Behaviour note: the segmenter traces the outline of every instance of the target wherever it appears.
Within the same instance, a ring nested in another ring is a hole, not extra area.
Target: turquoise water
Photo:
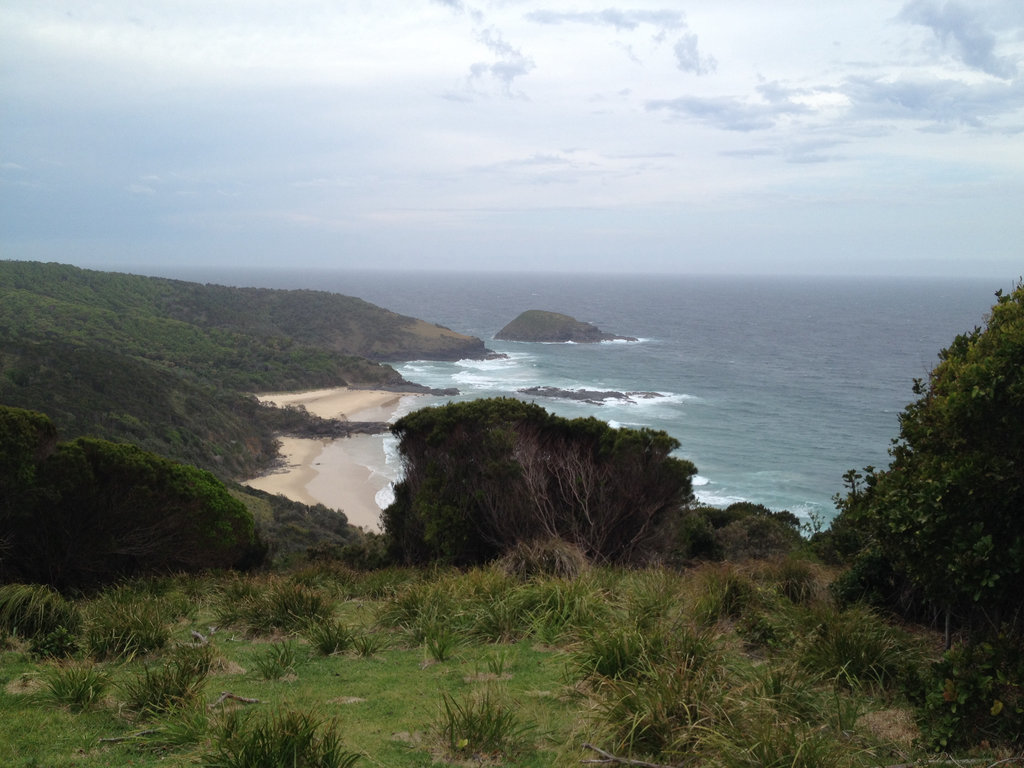
[[[533,386],[659,392],[662,398],[592,404],[545,398],[528,398],[564,416],[594,416],[621,426],[648,426],[666,431],[682,443],[678,453],[698,465],[697,496],[717,506],[746,499],[805,516],[815,513],[830,517],[846,469],[887,465],[887,447],[899,431],[898,414],[913,398],[912,380],[925,377],[955,335],[982,324],[997,290],[1012,287],[984,281],[652,276],[593,276],[498,274],[280,273],[206,276],[206,280],[235,284],[317,288],[347,294],[484,339],[490,349],[509,355],[505,360],[410,363],[396,366],[408,379],[434,387],[458,387],[461,399],[489,396],[516,396],[517,389]],[[499,342],[492,335],[522,311],[533,308],[563,312],[617,334],[639,337],[640,342],[587,345]]]

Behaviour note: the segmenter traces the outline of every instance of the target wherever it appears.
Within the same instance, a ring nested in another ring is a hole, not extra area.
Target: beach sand
[[[380,509],[377,504],[377,494],[388,486],[389,479],[370,468],[383,462],[383,435],[356,435],[335,440],[327,439],[280,438],[284,468],[244,482],[251,487],[310,505],[320,504],[344,512],[350,524],[372,531],[380,531]],[[354,421],[388,421],[396,411],[403,398],[417,396],[378,390],[360,390],[337,388],[297,393],[277,393],[258,396],[261,401],[279,406],[302,405],[311,413],[324,418],[336,418]]]

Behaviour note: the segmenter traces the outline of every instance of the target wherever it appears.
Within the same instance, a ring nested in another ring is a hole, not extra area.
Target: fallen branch
[[[119,743],[140,737],[154,734],[160,731],[158,729],[147,729],[127,736],[117,737],[108,737],[98,739],[99,743]]]
[[[213,709],[222,703],[226,700],[233,700],[248,704],[261,703],[259,699],[239,696],[230,692],[222,692],[219,698],[208,706],[209,709]]]
[[[619,757],[588,743],[584,743],[583,747],[594,751],[601,755],[601,759],[594,759],[582,760],[581,763],[586,764],[605,764],[612,763],[633,766],[640,768],[676,768],[675,766],[671,766],[643,761],[627,758]]]

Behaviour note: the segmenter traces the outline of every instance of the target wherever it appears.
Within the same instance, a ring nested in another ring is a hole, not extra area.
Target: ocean
[[[1013,287],[982,280],[534,274],[529,273],[251,272],[175,274],[185,279],[280,288],[313,288],[346,294],[480,338],[507,359],[442,362],[413,361],[395,366],[408,379],[434,388],[458,387],[457,398],[407,398],[406,408],[479,397],[518,396],[517,390],[535,386],[626,392],[657,392],[659,397],[589,403],[542,397],[526,397],[566,417],[593,416],[620,427],[649,427],[666,431],[681,443],[677,453],[698,467],[694,490],[700,502],[720,506],[743,500],[827,520],[834,514],[833,496],[842,490],[842,476],[848,469],[888,465],[887,449],[899,431],[898,413],[913,400],[913,379],[926,377],[956,335],[983,324],[996,290]],[[496,341],[493,335],[526,308],[566,313],[614,334],[637,337],[640,341],[593,344],[540,344]],[[395,480],[401,472],[394,444],[385,439],[378,472]]]

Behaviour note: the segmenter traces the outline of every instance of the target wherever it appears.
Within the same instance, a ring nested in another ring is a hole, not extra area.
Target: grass
[[[62,629],[72,632],[79,630],[81,620],[78,607],[47,586],[20,584],[0,585],[0,632],[30,639],[48,635]]]
[[[255,667],[264,680],[278,680],[294,673],[297,663],[297,653],[295,643],[291,641],[284,641],[270,644],[255,656]]]
[[[208,648],[192,649],[185,647],[175,651],[169,660],[158,664],[148,664],[122,681],[120,685],[127,707],[140,715],[149,717],[193,706],[202,696],[212,664],[212,655]]]
[[[513,759],[529,748],[528,736],[536,727],[535,723],[524,721],[518,714],[521,706],[490,685],[479,692],[472,692],[458,699],[449,694],[443,694],[436,729],[449,757],[456,759],[480,759],[485,756]]]
[[[34,657],[27,640],[11,636],[0,648],[0,765],[88,768],[129,763],[140,768],[293,764],[284,755],[307,755],[308,764],[419,767],[445,761],[567,768],[594,757],[588,743],[627,759],[654,763],[720,766],[805,765],[863,766],[905,763],[929,755],[878,726],[912,712],[900,682],[934,658],[881,618],[857,608],[841,610],[829,603],[821,569],[743,570],[722,566],[685,573],[588,569],[574,579],[536,575],[524,580],[497,567],[464,573],[395,571],[365,574],[311,568],[295,579],[281,574],[128,584],[73,605],[86,619],[74,638],[82,648],[75,660],[58,662]],[[753,644],[748,638],[753,618],[762,622],[786,642]],[[258,603],[280,611],[274,621],[253,621],[252,606]],[[204,645],[191,645],[193,629],[208,639]]]
[[[49,705],[67,708],[70,712],[81,712],[95,707],[99,705],[110,686],[110,679],[107,672],[91,663],[80,664],[56,665],[43,672],[43,687],[39,693],[40,701]]]
[[[208,768],[279,768],[283,766],[309,766],[319,768],[348,768],[359,760],[360,755],[344,748],[341,728],[337,720],[328,720],[308,711],[284,709],[263,717],[229,717],[220,729],[215,749],[205,756],[204,765]]]

